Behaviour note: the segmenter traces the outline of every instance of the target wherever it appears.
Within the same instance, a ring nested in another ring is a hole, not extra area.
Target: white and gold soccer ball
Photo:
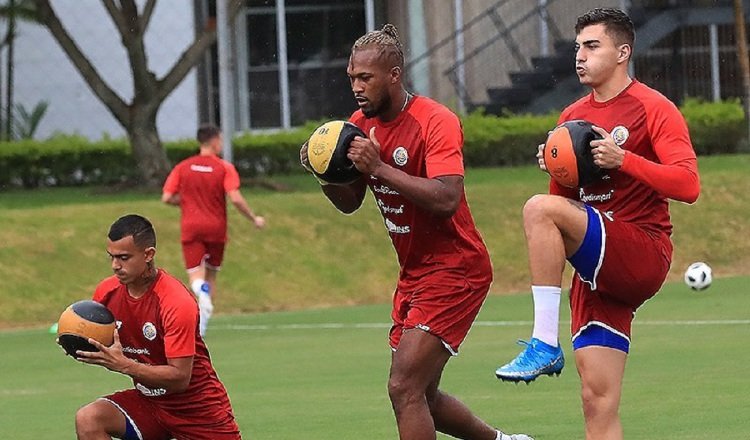
[[[712,268],[703,262],[695,262],[688,267],[684,275],[684,282],[692,289],[698,291],[708,288],[712,282]]]

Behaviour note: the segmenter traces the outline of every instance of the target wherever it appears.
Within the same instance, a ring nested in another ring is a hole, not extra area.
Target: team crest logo
[[[147,340],[152,341],[156,338],[157,334],[157,332],[156,328],[154,324],[150,322],[146,322],[143,326],[142,330],[144,336]]]
[[[622,126],[617,126],[612,130],[611,135],[616,145],[621,146],[626,142],[629,137],[629,131],[626,127]]]
[[[394,150],[393,155],[394,162],[399,166],[404,166],[408,161],[408,152],[403,146],[399,146]]]

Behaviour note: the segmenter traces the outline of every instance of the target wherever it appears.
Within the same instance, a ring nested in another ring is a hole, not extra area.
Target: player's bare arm
[[[180,197],[179,193],[163,192],[161,200],[164,203],[178,206],[180,203]]]
[[[175,393],[184,391],[189,385],[192,373],[193,357],[169,358],[168,365],[150,365],[138,363],[124,355],[117,330],[114,330],[114,343],[108,347],[91,338],[87,341],[97,348],[98,352],[77,351],[76,355],[79,362],[102,366],[108,370],[124,374],[149,387],[165,389],[169,392]]]
[[[348,185],[331,184],[320,181],[322,191],[335,207],[340,211],[346,214],[350,214],[356,211],[362,205],[366,191],[366,182],[364,176],[363,177]],[[308,158],[308,143],[305,141],[300,150],[300,162],[303,167],[312,174],[312,170]]]
[[[266,222],[264,217],[255,214],[248,204],[246,200],[242,195],[239,189],[228,191],[227,195],[229,196],[230,200],[237,210],[247,218],[255,224],[256,228],[261,229],[265,226]]]
[[[461,199],[463,191],[463,176],[442,176],[435,178],[425,178],[410,175],[383,162],[380,158],[380,146],[373,127],[370,131],[369,138],[355,137],[351,144],[348,155],[359,171],[366,175],[372,175],[390,187],[396,189],[402,195],[424,209],[441,216],[449,217],[455,213]]]
[[[365,196],[366,190],[366,176],[363,176],[352,183],[347,185],[329,184],[325,184],[321,186],[322,191],[335,207],[340,211],[346,214],[350,214],[354,212],[361,206]]]

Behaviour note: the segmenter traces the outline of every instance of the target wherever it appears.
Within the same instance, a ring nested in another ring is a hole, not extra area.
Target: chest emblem
[[[142,330],[144,336],[147,340],[152,341],[156,338],[157,334],[157,332],[156,328],[154,324],[150,322],[146,322],[143,326]]]
[[[629,137],[629,130],[624,126],[619,125],[613,128],[611,135],[616,145],[621,146],[626,142]]]
[[[393,155],[393,159],[397,166],[405,166],[408,161],[408,154],[407,150],[403,146],[399,146],[394,150]]]

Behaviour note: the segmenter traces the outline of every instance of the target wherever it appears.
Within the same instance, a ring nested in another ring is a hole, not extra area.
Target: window
[[[291,124],[298,125],[313,119],[327,119],[348,117],[356,107],[349,86],[346,70],[350,48],[354,41],[365,32],[365,13],[363,0],[323,0],[316,2],[309,0],[287,0],[284,6],[286,34],[286,47],[279,49],[277,34],[281,25],[277,20],[275,0],[251,0],[246,11],[246,33],[247,67],[239,81],[244,81],[249,102],[239,104],[249,106],[249,121],[244,121],[250,128],[283,127],[282,113],[284,104],[288,105]],[[282,84],[280,72],[281,57],[285,57],[287,65],[289,103],[282,102]]]

